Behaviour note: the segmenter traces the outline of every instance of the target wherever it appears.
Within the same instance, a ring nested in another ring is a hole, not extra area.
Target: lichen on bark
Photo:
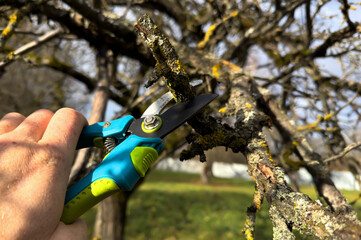
[[[190,99],[196,95],[192,89],[189,84],[189,78],[180,61],[177,53],[172,45],[168,39],[160,30],[154,23],[149,16],[145,14],[136,22],[135,29],[137,34],[143,38],[146,44],[151,51],[156,61],[155,71],[159,75],[163,77],[169,89],[172,93],[176,102],[181,102],[186,101]]]

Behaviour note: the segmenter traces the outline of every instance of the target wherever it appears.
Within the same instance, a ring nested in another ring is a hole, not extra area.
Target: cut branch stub
[[[180,62],[179,58],[174,48],[170,42],[167,38],[153,22],[148,15],[144,15],[136,22],[135,29],[137,34],[143,38],[146,44],[150,49],[156,61],[155,71],[164,78],[166,82],[168,87],[172,93],[176,101],[177,102],[181,102],[186,101],[194,97],[195,93],[189,84],[189,78],[186,72],[182,66]]]

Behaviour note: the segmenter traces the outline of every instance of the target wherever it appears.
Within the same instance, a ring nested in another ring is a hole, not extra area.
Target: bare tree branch
[[[355,142],[357,143],[353,143],[349,145],[340,153],[334,156],[328,158],[322,161],[325,162],[329,162],[337,160],[343,157],[349,152],[361,146],[361,142]]]

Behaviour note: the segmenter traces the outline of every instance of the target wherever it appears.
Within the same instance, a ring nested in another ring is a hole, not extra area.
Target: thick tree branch
[[[41,3],[31,5],[34,13],[42,13],[50,19],[61,24],[73,34],[77,36],[80,39],[84,39],[92,46],[99,49],[104,43],[117,54],[119,53],[132,58],[137,59],[142,63],[149,66],[155,63],[149,52],[137,44],[136,35],[132,30],[131,26],[124,25],[122,21],[119,27],[117,18],[113,19],[105,16],[99,11],[87,6],[77,9],[83,14],[88,17],[89,17],[88,22],[83,16],[73,12],[51,4],[51,1],[42,1]],[[29,2],[20,0],[12,1],[14,0],[3,0],[2,4],[5,4],[16,7],[24,7]],[[104,26],[108,27],[103,31],[99,31],[98,26]],[[72,3],[77,6],[78,2]],[[83,12],[88,10],[91,12]]]

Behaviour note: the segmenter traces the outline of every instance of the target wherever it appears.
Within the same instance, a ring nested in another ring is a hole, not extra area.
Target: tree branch
[[[347,146],[343,151],[336,155],[328,158],[322,161],[325,162],[323,163],[334,161],[339,159],[343,157],[349,152],[361,146],[361,141],[359,142],[353,143]]]
[[[148,15],[143,15],[137,22],[135,29],[140,36],[144,39],[147,45],[151,50],[156,61],[156,67],[155,71],[162,75],[166,81],[170,90],[175,98],[176,102],[180,102],[187,101],[195,95],[192,89],[189,84],[189,79],[187,74],[184,69],[174,48],[169,41],[149,17]]]
[[[10,37],[14,32],[14,30],[18,24],[21,19],[23,15],[23,14],[22,10],[15,10],[15,12],[14,13],[10,15],[8,24],[5,29],[2,30],[0,37],[0,49],[2,49],[4,47],[6,40],[10,38]]]

